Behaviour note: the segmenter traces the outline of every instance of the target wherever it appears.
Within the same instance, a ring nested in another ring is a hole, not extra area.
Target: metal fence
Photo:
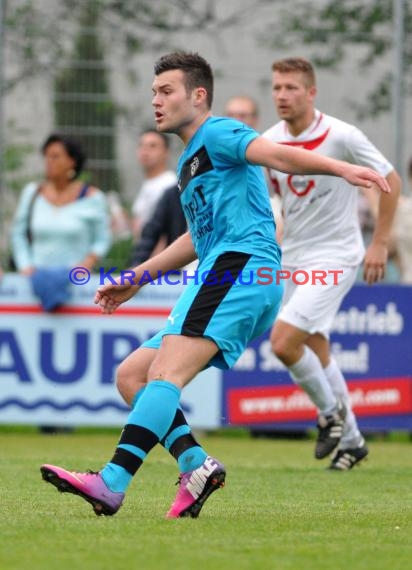
[[[9,245],[9,229],[20,192],[27,182],[42,179],[43,167],[40,147],[51,131],[72,136],[78,140],[86,152],[87,160],[84,178],[107,193],[114,217],[118,212],[120,204],[127,211],[127,200],[124,196],[116,153],[117,122],[119,109],[111,90],[114,64],[107,55],[107,43],[101,40],[106,36],[100,18],[99,1],[85,1],[82,8],[78,8],[78,21],[73,21],[63,36],[55,38],[62,24],[58,6],[50,2],[21,3],[19,11],[9,2],[0,2],[1,38],[0,54],[1,98],[0,133],[1,175],[1,235],[0,246],[2,262],[7,268]],[[115,242],[103,265],[113,266],[127,263],[131,244],[128,230],[123,226],[114,234]],[[48,22],[54,22],[57,28],[52,32],[43,29],[39,21],[44,9],[56,10],[54,17],[49,15]]]

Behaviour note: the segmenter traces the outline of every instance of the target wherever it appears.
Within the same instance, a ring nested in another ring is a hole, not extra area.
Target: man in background
[[[187,226],[181,205],[179,191],[177,185],[173,185],[165,191],[158,201],[152,215],[143,227],[140,239],[133,248],[131,258],[131,265],[135,266],[142,263],[151,257],[155,251],[159,253],[163,245],[166,247],[173,243],[176,239],[187,231]]]
[[[242,122],[254,129],[258,131],[259,111],[257,103],[252,97],[245,95],[240,95],[238,96],[234,96],[227,100],[225,106],[224,115]]]
[[[281,120],[263,134],[265,138],[289,147],[304,148],[318,154],[372,168],[385,178],[392,192],[380,195],[376,223],[371,242],[365,254],[358,218],[358,188],[337,177],[322,175],[308,175],[286,174],[273,168],[270,172],[275,191],[281,196],[284,227],[282,246],[282,268],[289,271],[340,270],[338,283],[334,283],[334,274],[328,273],[325,283],[295,285],[290,279],[285,281],[285,293],[282,308],[272,330],[271,337],[273,351],[288,369],[292,378],[308,395],[318,410],[318,436],[315,452],[316,459],[325,458],[339,445],[330,465],[331,470],[349,470],[367,456],[368,450],[350,406],[348,390],[342,372],[330,352],[329,334],[334,318],[344,297],[355,282],[359,264],[363,261],[365,281],[370,285],[383,279],[387,262],[389,237],[400,189],[400,179],[393,167],[360,130],[354,126],[320,112],[314,105],[317,90],[314,70],[310,62],[303,58],[287,58],[273,63],[272,91],[275,107]]]
[[[154,129],[147,129],[141,135],[138,142],[136,153],[137,159],[143,171],[144,177],[144,181],[140,189],[137,197],[132,206],[132,230],[134,242],[137,242],[140,238],[143,227],[153,214],[156,205],[166,189],[177,184],[177,180],[175,172],[169,169],[170,153],[170,142],[167,135]]]

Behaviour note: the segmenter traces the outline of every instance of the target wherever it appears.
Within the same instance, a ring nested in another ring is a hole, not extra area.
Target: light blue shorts
[[[208,364],[224,369],[232,367],[243,352],[250,341],[259,336],[271,327],[279,311],[283,292],[283,284],[276,284],[276,273],[281,267],[276,261],[238,252],[227,252],[214,258],[202,262],[197,269],[198,280],[190,280],[168,318],[166,327],[143,344],[143,347],[156,349],[160,347],[163,336],[171,334],[206,338],[215,342],[220,350]],[[209,278],[203,278],[209,270]]]

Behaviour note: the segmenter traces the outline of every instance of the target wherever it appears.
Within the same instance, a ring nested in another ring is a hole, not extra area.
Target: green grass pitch
[[[41,480],[39,466],[46,462],[81,471],[88,468],[99,469],[111,456],[117,441],[117,433],[110,431],[47,436],[34,432],[1,430],[0,435],[0,566],[1,570],[161,570],[224,569],[283,570],[339,569],[358,570],[405,570],[412,567],[412,443],[408,441],[370,441],[370,458],[364,465],[347,473],[330,472],[325,469],[327,462],[313,459],[313,441],[264,440],[220,434],[201,438],[208,452],[224,462],[228,472],[225,488],[211,496],[198,519],[164,520],[176,490],[177,470],[174,462],[160,447],[154,450],[133,481],[123,506],[115,517],[96,517],[89,505],[78,497],[61,493]]]

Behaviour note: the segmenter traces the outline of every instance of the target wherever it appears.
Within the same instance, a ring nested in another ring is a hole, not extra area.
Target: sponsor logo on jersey
[[[193,177],[199,167],[200,164],[199,159],[197,156],[195,156],[190,165],[191,176]]]

